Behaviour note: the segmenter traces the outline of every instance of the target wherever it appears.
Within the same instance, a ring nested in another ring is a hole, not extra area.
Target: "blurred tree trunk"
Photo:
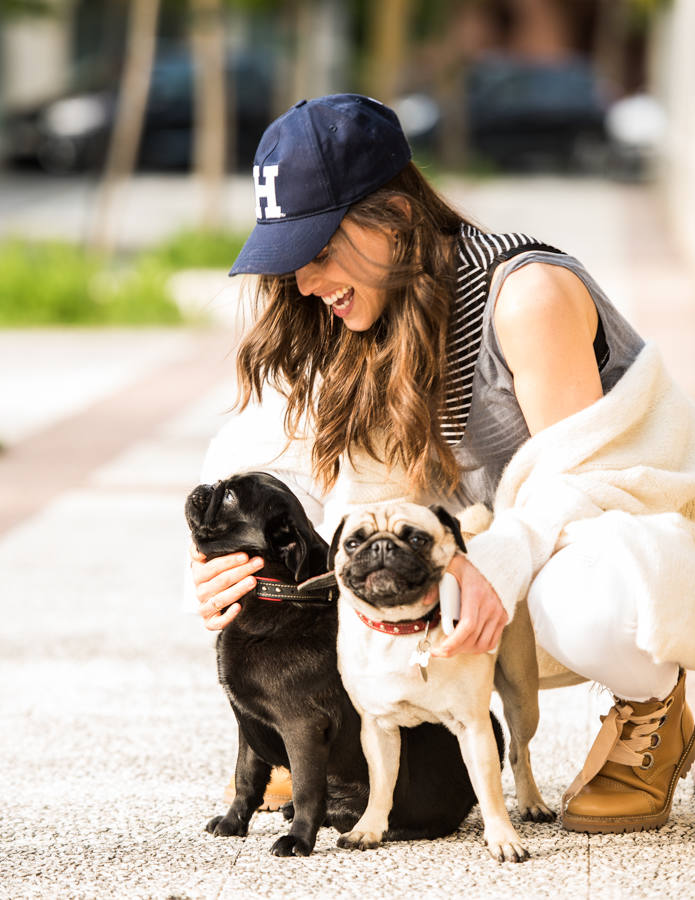
[[[525,57],[549,60],[566,58],[570,53],[572,44],[570,36],[573,4],[560,0],[511,0],[510,7],[514,24],[510,36],[508,50]],[[620,3],[622,0],[609,0],[609,3]]]
[[[594,33],[594,60],[598,70],[611,84],[623,87],[625,74],[625,41],[627,26],[627,4],[622,0],[598,0]]]
[[[441,164],[450,169],[462,169],[466,164],[468,144],[466,94],[466,69],[468,61],[464,53],[456,53],[452,59],[444,60],[436,70],[433,87],[435,96],[442,114],[438,140],[438,153]]]
[[[295,0],[291,4],[296,49],[292,67],[292,97],[290,104],[313,95],[312,72],[312,54],[314,35],[314,20],[315,4],[314,0]]]
[[[441,112],[441,120],[438,131],[437,154],[439,161],[446,167],[453,170],[462,169],[466,164],[468,152],[467,71],[471,56],[478,48],[475,35],[480,33],[480,22],[478,17],[484,14],[479,3],[468,0],[456,0],[445,7],[444,17],[440,22],[436,47],[432,67],[432,90]]]
[[[351,5],[340,0],[284,0],[277,13],[277,19],[283,40],[284,49],[275,62],[275,80],[273,102],[274,115],[280,115],[292,104],[299,100],[344,91],[347,78],[347,66],[350,23],[352,14]]]
[[[236,133],[227,129],[236,121],[234,108],[236,84],[232,83],[227,96],[228,79],[226,74],[224,21],[222,0],[191,0],[192,23],[191,28],[191,41],[194,64],[194,135],[193,168],[203,190],[202,226],[206,228],[219,227],[223,216],[223,190],[227,158],[227,141],[230,149],[230,164],[234,165],[233,153],[236,145]],[[228,102],[232,108],[228,110]]]
[[[388,104],[392,103],[402,88],[401,80],[407,59],[410,25],[413,8],[413,0],[380,0],[368,6],[369,24],[369,32],[367,37],[368,55],[366,67],[366,90],[368,94]]]
[[[115,243],[114,228],[114,210],[120,189],[133,173],[142,130],[156,45],[157,24],[160,4],[160,0],[131,0],[126,37],[126,53],[117,106],[115,124],[111,137],[90,242],[92,246],[104,252],[112,252]]]

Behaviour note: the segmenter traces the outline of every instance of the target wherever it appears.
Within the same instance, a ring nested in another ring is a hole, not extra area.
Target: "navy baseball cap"
[[[310,262],[328,243],[350,206],[385,184],[405,167],[411,158],[411,151],[396,114],[378,101],[356,94],[337,94],[298,102],[266,129],[256,152],[253,169],[257,223],[229,273],[283,274],[295,271]]]

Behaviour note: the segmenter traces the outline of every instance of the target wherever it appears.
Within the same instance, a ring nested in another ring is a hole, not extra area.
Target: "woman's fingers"
[[[230,589],[236,587],[264,566],[261,558],[255,557],[250,560],[244,555],[244,561],[240,563],[240,555],[220,557],[205,563],[193,563],[193,579],[195,583],[198,600],[203,603],[208,601],[217,595],[225,594],[226,606],[255,586],[255,579],[250,582],[246,581],[246,585],[239,594],[234,593],[230,594],[226,593]]]
[[[260,557],[248,558],[247,554],[241,553],[230,554],[207,561],[204,555],[192,546],[190,550],[192,575],[199,604],[199,614],[203,618],[206,629],[214,631],[226,627],[239,613],[241,609],[239,601],[257,585],[254,573],[263,568],[264,562]]]
[[[247,563],[249,559],[248,555],[244,553],[236,553],[214,558],[208,561],[202,554],[192,555],[192,567],[196,573],[199,573],[201,581],[208,581],[212,578],[224,572],[234,569],[238,566]]]
[[[204,618],[204,624],[207,629],[211,631],[221,630],[231,623],[234,619],[241,611],[241,604],[235,603],[226,609],[207,618]]]
[[[199,562],[204,562],[206,559],[205,555],[198,550],[194,543],[191,542],[189,546],[189,554],[192,562],[196,561]]]
[[[479,653],[494,649],[498,643],[507,620],[506,612],[493,588],[471,563],[463,556],[456,556],[448,569],[456,578],[461,590],[461,609],[459,622],[453,632],[442,643],[432,650],[432,656],[449,657],[461,652]]]
[[[472,652],[485,652],[495,649],[499,642],[506,620],[496,616],[489,619],[481,631],[476,641]]]
[[[240,600],[250,591],[256,586],[256,579],[251,575],[225,589],[215,592],[204,600],[200,601],[206,611],[200,613],[204,615],[206,612],[211,615],[219,612],[234,603]]]

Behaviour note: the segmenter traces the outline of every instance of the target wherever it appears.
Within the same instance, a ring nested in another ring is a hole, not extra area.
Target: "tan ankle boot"
[[[667,822],[678,777],[685,777],[695,759],[695,726],[691,712],[685,701],[685,672],[681,670],[677,685],[666,699],[641,702],[616,700],[615,704],[603,721],[603,725],[590,751],[583,769],[563,797],[562,825],[569,830],[596,833],[611,833],[647,830],[659,827]]]
[[[275,811],[279,809],[292,799],[292,784],[289,770],[281,767],[274,767],[271,771],[270,779],[266,788],[261,806],[259,806],[258,811]],[[233,802],[235,795],[235,779],[233,774],[224,792],[224,799],[229,805]]]

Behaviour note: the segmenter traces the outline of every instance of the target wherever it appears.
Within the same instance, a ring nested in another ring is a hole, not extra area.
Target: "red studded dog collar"
[[[392,622],[373,620],[369,618],[359,611],[355,609],[356,614],[364,624],[373,629],[389,635],[407,635],[415,633],[424,632],[429,624],[430,629],[434,628],[439,622],[441,618],[441,612],[438,606],[432,613],[420,619],[408,621]]]

